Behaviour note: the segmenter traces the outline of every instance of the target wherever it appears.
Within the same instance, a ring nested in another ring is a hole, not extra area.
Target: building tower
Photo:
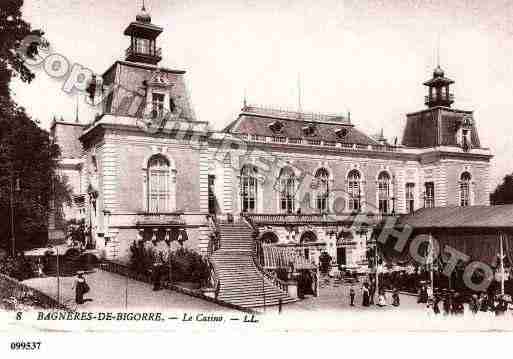
[[[454,101],[454,97],[450,90],[450,85],[454,83],[454,81],[445,77],[444,72],[439,65],[435,69],[433,73],[433,78],[428,81],[424,82],[424,85],[428,87],[429,91],[427,96],[425,96],[425,103],[429,108],[440,106],[446,107],[450,107]]]
[[[126,49],[126,55],[125,59],[128,61],[135,62],[146,63],[154,65],[158,64],[162,60],[161,49],[156,46],[156,39],[163,31],[164,29],[151,23],[151,15],[147,12],[143,1],[141,12],[137,14],[135,22],[131,22],[125,30],[123,35],[130,36],[131,40],[130,46]]]

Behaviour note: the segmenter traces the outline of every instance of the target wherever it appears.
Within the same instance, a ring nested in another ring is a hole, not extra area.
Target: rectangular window
[[[208,178],[208,205],[209,213],[212,214],[216,213],[216,208],[215,187],[215,176],[213,175],[209,175]]]
[[[294,212],[295,202],[294,194],[295,190],[295,183],[294,178],[288,177],[280,180],[282,190],[280,194],[280,205],[282,213],[290,213]]]
[[[150,173],[150,191],[149,196],[150,202],[149,211],[153,213],[159,213],[168,211],[168,202],[169,194],[168,183],[169,177],[167,171],[152,170]]]
[[[149,54],[150,52],[150,40],[141,38],[136,38],[136,52],[140,54]]]
[[[431,208],[435,207],[435,193],[434,182],[426,182],[425,185],[425,207],[427,208]]]
[[[152,93],[152,117],[154,118],[158,118],[163,116],[164,110],[164,94],[156,93]]]
[[[406,209],[407,213],[413,213],[415,209],[414,202],[414,190],[415,186],[414,183],[406,183],[405,194],[406,205]]]
[[[390,211],[389,204],[390,196],[390,192],[389,183],[386,181],[379,181],[378,186],[378,200],[379,212],[382,214],[388,214]]]
[[[349,210],[355,212],[357,212],[361,210],[361,201],[360,182],[357,180],[349,180],[348,186],[349,200]]]
[[[465,181],[461,181],[460,184],[460,205],[463,206],[469,206],[470,204],[470,187],[469,182]]]

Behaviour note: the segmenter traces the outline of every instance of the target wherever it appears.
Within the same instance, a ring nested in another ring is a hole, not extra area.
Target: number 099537
[[[26,342],[20,341],[18,342],[11,342],[10,345],[10,349],[13,350],[39,350],[41,346],[41,342]]]

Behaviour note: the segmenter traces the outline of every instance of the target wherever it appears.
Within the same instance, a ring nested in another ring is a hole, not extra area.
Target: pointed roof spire
[[[247,108],[247,91],[245,87],[244,91],[243,100],[243,109]]]
[[[136,20],[137,22],[146,23],[151,23],[151,18],[150,14],[146,11],[145,2],[144,0],[142,2],[142,6],[141,11],[138,15],[137,13]]]
[[[440,66],[440,33],[438,33],[438,36],[437,41],[438,39],[437,46],[437,53],[436,51],[437,59],[437,68],[441,67]]]

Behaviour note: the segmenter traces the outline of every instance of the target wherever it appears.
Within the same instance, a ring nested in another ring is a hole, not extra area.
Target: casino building
[[[350,114],[324,114],[287,111],[244,104],[238,116],[221,131],[212,131],[207,120],[196,118],[185,84],[186,71],[158,66],[165,52],[158,45],[158,38],[164,29],[152,23],[149,14],[144,8],[123,32],[130,41],[123,60],[116,61],[101,75],[95,77],[89,86],[91,99],[102,104],[102,112],[86,122],[55,120],[51,128],[52,137],[61,147],[60,172],[73,187],[74,205],[64,210],[68,217],[83,218],[90,231],[92,241],[107,259],[128,260],[129,246],[136,239],[168,240],[194,249],[206,255],[212,255],[212,227],[233,216],[235,222],[248,223],[258,231],[256,241],[266,247],[287,248],[308,261],[317,261],[320,254],[326,251],[339,265],[356,266],[366,263],[367,242],[373,225],[385,217],[409,213],[424,207],[489,205],[489,168],[492,155],[480,142],[473,111],[453,109],[452,81],[439,66],[425,84],[427,91],[423,108],[408,114],[401,143],[388,143],[383,136],[368,136]],[[367,218],[367,229],[351,230],[348,225],[360,214]],[[50,220],[54,230],[63,224]]]

